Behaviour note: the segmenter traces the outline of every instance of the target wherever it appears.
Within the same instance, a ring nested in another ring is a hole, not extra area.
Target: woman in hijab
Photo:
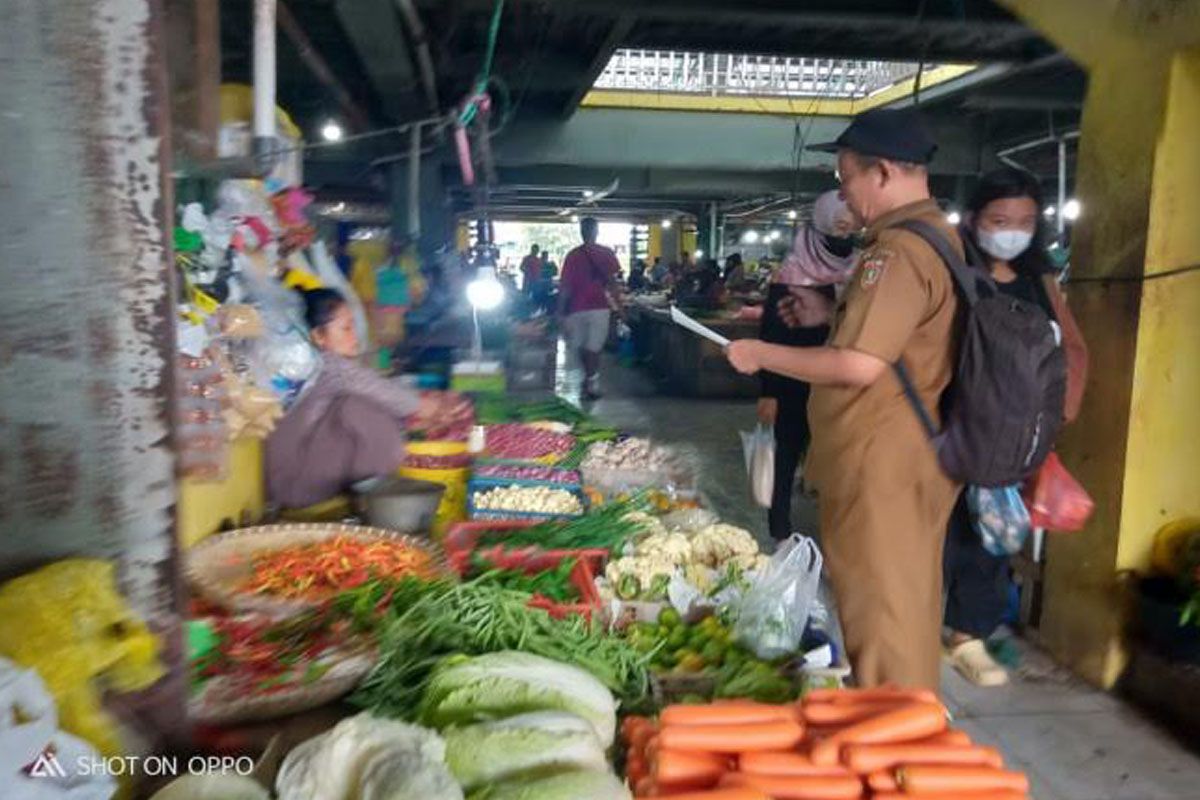
[[[789,346],[818,346],[826,343],[829,333],[828,326],[789,327],[780,316],[779,305],[794,292],[817,291],[832,300],[836,286],[847,279],[854,265],[855,253],[851,236],[856,226],[847,207],[835,190],[821,195],[814,205],[812,219],[798,230],[791,250],[773,276],[764,308],[760,336],[763,341]],[[758,413],[761,423],[773,425],[776,444],[774,486],[768,519],[770,534],[778,541],[792,534],[791,505],[796,472],[810,439],[807,417],[809,384],[763,371]]]

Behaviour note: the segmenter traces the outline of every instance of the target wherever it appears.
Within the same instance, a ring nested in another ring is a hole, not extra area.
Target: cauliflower
[[[692,559],[693,547],[687,536],[679,533],[664,533],[652,534],[637,544],[635,555],[642,556],[660,558],[677,565],[683,564]]]
[[[692,538],[693,559],[715,569],[726,562],[739,556],[756,557],[759,553],[758,544],[748,531],[723,523],[718,523],[702,529]]]
[[[632,524],[638,525],[644,533],[650,535],[664,534],[668,531],[659,518],[645,512],[635,511],[629,513],[624,516],[624,520]]]

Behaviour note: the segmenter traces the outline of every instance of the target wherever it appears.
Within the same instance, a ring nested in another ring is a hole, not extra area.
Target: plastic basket
[[[587,505],[587,497],[578,485],[567,485],[546,481],[482,478],[469,480],[467,487],[467,515],[474,520],[521,520],[542,521],[576,519],[586,513]],[[583,510],[579,513],[567,514],[480,509],[475,506],[475,497],[478,492],[513,486],[523,488],[548,488],[566,491],[578,497]]]
[[[532,520],[509,520],[505,521],[482,521],[462,522],[452,525],[447,531],[442,544],[451,567],[460,574],[466,571],[472,555],[477,553],[498,568],[505,569],[528,568],[538,570],[555,568],[564,558],[574,558],[588,562],[593,572],[599,572],[606,564],[610,555],[608,550],[601,548],[577,549],[544,549],[530,546],[517,549],[506,549],[502,543],[480,549],[479,542],[483,533],[490,531],[510,531],[528,528],[541,522]]]
[[[396,473],[402,477],[438,483],[447,487],[436,512],[435,532],[443,533],[449,525],[465,519],[467,515],[467,484],[470,477],[470,468],[436,469],[413,467],[401,467]],[[466,443],[453,441],[408,442],[407,450],[411,455],[446,456],[466,454],[468,451]]]

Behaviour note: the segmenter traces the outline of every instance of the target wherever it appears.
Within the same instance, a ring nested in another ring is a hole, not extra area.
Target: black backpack
[[[970,267],[936,228],[914,219],[896,225],[921,237],[937,252],[952,273],[960,299],[965,305],[964,323],[955,376],[943,404],[943,430],[938,433],[901,359],[894,366],[906,394],[934,444],[944,473],[960,482],[988,488],[1017,484],[1032,474],[1048,456],[1063,422],[1066,387],[1066,361],[1058,326],[1040,306],[1002,294],[985,267]]]

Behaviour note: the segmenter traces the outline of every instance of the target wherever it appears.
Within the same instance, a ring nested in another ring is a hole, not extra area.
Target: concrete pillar
[[[1107,0],[1005,0],[1007,4],[1088,68],[1090,80],[1083,120],[1076,193],[1084,208],[1074,239],[1069,299],[1092,351],[1092,374],[1081,418],[1063,435],[1059,448],[1065,462],[1097,500],[1096,514],[1084,533],[1049,536],[1041,638],[1055,656],[1098,685],[1112,686],[1128,661],[1124,644],[1129,595],[1121,577],[1148,565],[1153,533],[1166,521],[1200,512],[1200,273],[1174,271],[1200,263],[1200,150],[1195,146],[1200,115],[1200,2],[1118,4]]]
[[[152,711],[159,731],[183,721],[179,582],[174,513],[176,495],[172,433],[175,273],[171,248],[168,116],[160,0],[0,0],[0,154],[0,274],[5,275],[0,311],[0,579],[70,555],[114,560],[123,593],[165,638],[174,680],[160,685]]]

